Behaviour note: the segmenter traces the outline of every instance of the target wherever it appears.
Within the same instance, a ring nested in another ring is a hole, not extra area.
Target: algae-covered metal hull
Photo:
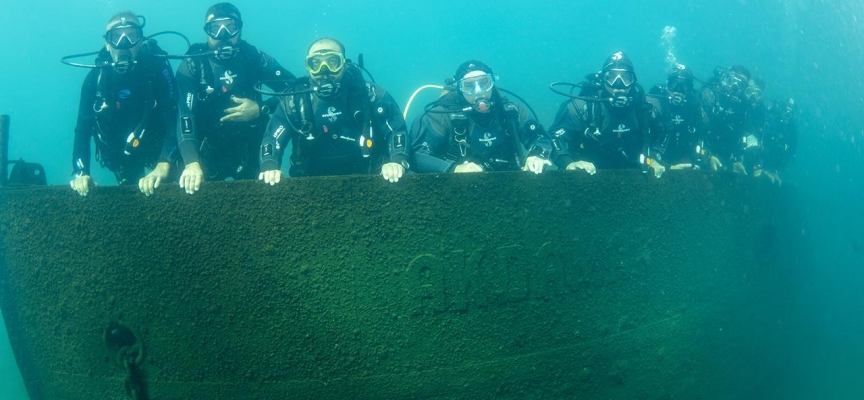
[[[2,309],[10,339],[30,395],[35,399],[83,399],[556,398],[737,398],[759,392],[771,373],[761,352],[770,351],[772,328],[761,322],[783,293],[776,283],[788,238],[781,192],[766,183],[724,175],[682,172],[656,179],[634,171],[602,171],[596,175],[556,172],[546,174],[412,175],[393,185],[373,176],[290,179],[274,188],[257,182],[208,183],[192,197],[171,186],[148,198],[127,187],[99,187],[84,199],[65,187],[10,189],[0,192]]]

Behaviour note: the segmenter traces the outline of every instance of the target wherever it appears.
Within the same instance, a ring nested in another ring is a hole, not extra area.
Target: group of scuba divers
[[[309,76],[297,78],[268,55],[241,39],[243,24],[239,10],[230,3],[219,3],[209,8],[204,19],[207,42],[191,45],[185,55],[170,55],[159,48],[155,40],[143,34],[145,19],[127,11],[110,18],[104,37],[107,46],[99,52],[64,57],[63,63],[92,68],[82,88],[73,154],[74,174],[70,186],[84,197],[94,184],[90,176],[91,136],[96,148],[95,160],[114,173],[119,184],[136,184],[147,196],[172,175],[189,195],[197,192],[204,180],[259,179],[272,185],[282,180],[282,155],[291,143],[289,177],[380,173],[388,181],[395,182],[408,172],[471,172],[525,170],[538,174],[551,167],[595,173],[597,169],[640,169],[659,177],[668,169],[722,169],[780,181],[779,172],[794,156],[797,138],[794,99],[770,102],[761,99],[761,85],[742,67],[721,68],[696,91],[692,71],[678,63],[665,84],[655,86],[647,94],[638,82],[631,59],[619,51],[609,56],[598,73],[589,74],[580,84],[553,83],[552,91],[570,98],[560,109],[550,129],[544,129],[532,109],[518,95],[498,87],[491,67],[476,60],[464,62],[442,88],[442,93],[408,129],[398,104],[379,84],[365,80],[363,64],[346,60],[344,45],[332,38],[317,39],[309,48],[304,64]],[[96,55],[95,64],[78,64],[71,59]],[[172,59],[182,60],[175,76],[168,61]]]

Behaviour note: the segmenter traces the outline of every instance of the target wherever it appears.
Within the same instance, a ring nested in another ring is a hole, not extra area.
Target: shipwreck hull
[[[781,192],[767,183],[725,175],[684,172],[668,174],[659,180],[635,171],[602,171],[596,175],[555,172],[546,174],[412,175],[393,185],[375,177],[336,177],[288,180],[274,188],[257,182],[207,183],[199,194],[189,196],[172,186],[148,198],[127,187],[100,187],[83,199],[66,187],[7,189],[0,193],[0,290],[2,311],[22,375],[32,399],[56,399],[511,398],[732,398],[762,393],[778,372],[763,355],[779,345],[772,327],[764,322],[785,296],[778,278],[788,261],[787,215]],[[138,350],[134,367],[118,362],[121,345]]]

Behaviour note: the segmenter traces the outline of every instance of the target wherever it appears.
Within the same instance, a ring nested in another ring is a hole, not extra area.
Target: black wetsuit
[[[262,95],[254,90],[254,85],[262,81],[273,90],[279,92],[287,89],[297,79],[272,58],[241,39],[238,43],[239,53],[227,60],[219,60],[215,56],[195,57],[183,61],[177,70],[177,79],[180,96],[178,100],[179,122],[177,129],[178,145],[185,164],[200,162],[207,180],[221,180],[230,177],[236,179],[256,179],[259,172],[258,151],[269,116],[278,102],[278,98],[273,97],[263,102]],[[263,112],[257,119],[243,122],[219,122],[226,114],[224,110],[239,105],[232,100],[232,96],[255,100]],[[187,53],[191,55],[204,53],[211,51],[206,43],[200,43],[192,46]]]
[[[597,169],[641,169],[645,164],[645,159],[652,156],[650,145],[665,133],[659,102],[655,98],[645,97],[643,89],[636,84],[631,90],[633,100],[624,107],[617,107],[606,101],[590,101],[583,99],[574,99],[561,105],[554,123],[549,130],[553,143],[553,163],[562,169],[574,161],[585,161],[593,163]]]
[[[462,111],[469,106],[459,92],[449,92],[438,101],[436,106],[416,119],[412,125],[403,157],[409,158],[413,170],[417,172],[452,172],[456,166],[467,161],[479,165],[486,171],[506,171],[519,170],[528,156],[536,156],[548,159],[551,152],[551,145],[540,123],[534,119],[523,105],[509,101],[496,90],[493,95],[491,108],[486,112]]]
[[[174,75],[167,59],[153,56],[162,52],[153,40],[141,44],[136,64],[126,73],[121,74],[109,67],[95,68],[90,71],[82,85],[73,151],[73,170],[75,175],[90,175],[90,162],[91,158],[90,137],[94,139],[97,159],[101,165],[114,173],[119,184],[137,184],[139,179],[145,175],[145,167],[152,168],[159,161],[173,162],[176,158],[176,137],[173,133],[176,116],[176,95]],[[111,57],[106,49],[97,56],[97,65],[110,61]]]
[[[657,85],[651,89],[650,95],[658,100],[661,106],[665,130],[662,135],[656,135],[652,147],[658,160],[669,165],[688,163],[695,167],[701,165],[703,161],[702,154],[704,142],[705,125],[707,121],[707,117],[702,110],[697,99],[693,93],[678,98],[674,101],[665,85]]]
[[[288,144],[292,144],[289,176],[309,176],[366,174],[379,172],[382,165],[390,159],[389,155],[393,136],[405,137],[405,123],[398,106],[392,96],[377,84],[366,84],[356,67],[348,66],[338,90],[333,96],[320,96],[316,93],[309,93],[311,83],[308,78],[299,79],[292,91],[298,94],[283,97],[271,119],[260,147],[260,159],[262,171],[281,169],[282,158]]]
[[[706,142],[710,155],[718,158],[725,167],[729,167],[732,163],[742,161],[745,147],[743,140],[747,135],[747,118],[749,110],[749,105],[742,94],[731,94],[719,89],[714,89],[720,85],[710,82],[708,86],[704,87],[701,92],[701,105],[708,118],[706,137]]]
[[[768,116],[764,132],[762,157],[761,162],[764,169],[771,171],[779,171],[785,168],[787,164],[793,160],[797,149],[798,139],[798,129],[794,116],[791,112],[785,114],[783,109],[774,105],[768,111]]]

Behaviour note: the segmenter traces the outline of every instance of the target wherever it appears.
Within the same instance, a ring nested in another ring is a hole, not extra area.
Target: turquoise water
[[[794,381],[802,398],[864,398],[864,389],[856,382],[864,373],[864,315],[860,311],[864,281],[864,172],[864,131],[861,66],[864,60],[864,2],[808,1],[612,1],[598,2],[548,1],[536,5],[512,1],[444,1],[430,2],[341,1],[299,2],[236,1],[245,21],[244,38],[270,54],[293,73],[300,75],[306,48],[316,37],[329,36],[343,40],[351,58],[362,52],[374,76],[403,106],[414,89],[424,84],[440,84],[463,61],[472,57],[487,62],[500,78],[499,83],[526,98],[548,126],[561,99],[546,88],[552,81],[577,81],[588,72],[595,71],[609,54],[622,49],[632,57],[640,80],[647,88],[665,77],[667,54],[672,46],[677,60],[690,66],[699,78],[708,78],[715,65],[742,64],[767,81],[767,98],[794,97],[799,101],[801,137],[798,158],[783,177],[789,194],[798,198],[802,211],[801,232],[809,246],[810,260],[805,266],[809,280],[799,283],[800,295],[789,303],[803,315],[804,326],[789,327],[802,332],[799,348],[791,349],[800,375]],[[117,11],[130,10],[148,16],[146,34],[169,29],[184,32],[195,42],[204,39],[200,26],[210,2],[116,1],[80,0],[74,3],[38,0],[6,4],[0,18],[6,45],[1,79],[0,113],[12,115],[11,157],[43,163],[52,184],[67,185],[71,167],[71,150],[79,88],[87,71],[60,64],[60,56],[98,50],[106,20]],[[0,398],[24,398],[3,329],[0,333]],[[174,53],[186,51],[181,40],[169,36],[158,39],[165,49]],[[96,169],[93,175],[101,185],[114,184],[112,175]],[[662,38],[666,26],[676,28],[675,38]],[[419,99],[412,116],[429,97]]]

